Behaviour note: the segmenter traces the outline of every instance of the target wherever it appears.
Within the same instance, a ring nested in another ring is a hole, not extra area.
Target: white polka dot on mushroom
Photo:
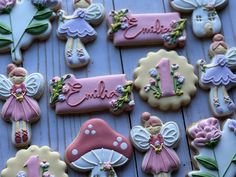
[[[88,130],[86,129],[85,132],[85,134],[88,134],[86,135],[90,134],[90,130]]]
[[[90,124],[89,123],[88,128],[92,129],[90,128],[93,128],[93,126],[94,125]]]
[[[91,132],[92,135],[95,135],[96,133],[95,129],[94,131],[93,129]]]
[[[117,141],[120,142],[122,141],[122,137],[117,137]]]
[[[118,146],[118,142],[114,141],[113,144],[113,146]]]
[[[72,151],[72,155],[77,155],[78,154],[78,150],[77,149],[73,149]]]
[[[122,150],[126,150],[128,146],[127,143],[123,143],[125,142],[121,143],[120,147],[121,147]]]

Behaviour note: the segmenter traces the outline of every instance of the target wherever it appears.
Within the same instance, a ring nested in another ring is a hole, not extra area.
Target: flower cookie
[[[108,35],[112,39],[115,46],[124,46],[147,45],[162,44],[168,48],[174,48],[178,46],[183,47],[185,43],[186,37],[185,30],[184,32],[185,26],[185,19],[181,19],[179,13],[164,13],[142,14],[132,14],[128,9],[124,9],[119,11],[112,11],[108,18],[108,24],[109,28]]]
[[[191,140],[191,144],[194,151],[198,150],[197,153],[194,157],[194,164],[197,170],[196,171],[192,171],[188,173],[188,177],[228,177],[232,177],[236,176],[236,148],[235,150],[236,142],[236,120],[230,119],[226,120],[223,126],[222,130],[221,130],[219,121],[215,118],[210,118],[201,120],[188,128],[187,132]]]
[[[99,76],[90,78],[76,79],[74,75],[66,75],[62,77],[55,77],[51,80],[50,85],[50,101],[51,105],[55,107],[56,114],[78,114],[91,112],[98,111],[108,110],[115,114],[119,114],[124,111],[128,111],[132,110],[135,104],[133,98],[132,89],[133,91],[133,83],[126,80],[126,76],[123,74],[118,75]]]
[[[17,147],[23,147],[28,146],[31,142],[31,128],[30,124],[38,120],[40,116],[40,109],[38,103],[34,100],[40,98],[43,93],[44,89],[44,81],[43,76],[39,73],[35,73],[28,75],[26,70],[21,67],[17,67],[13,64],[9,64],[7,68],[7,73],[9,78],[5,77],[4,75],[0,75],[0,98],[7,101],[3,105],[1,114],[3,119],[12,123],[12,140],[13,144]]]
[[[192,26],[194,34],[198,37],[211,37],[215,34],[219,33],[221,30],[222,26],[220,18],[218,15],[216,10],[221,9],[227,5],[228,0],[169,0],[172,7],[178,11],[185,13],[188,12],[192,12],[193,10],[192,17]]]
[[[115,170],[114,172],[114,167],[118,167],[124,165],[130,158],[132,154],[132,147],[130,141],[125,137],[113,130],[106,122],[101,119],[91,119],[85,122],[82,126],[79,133],[72,143],[67,147],[65,157],[69,165],[76,170],[83,171],[91,171],[90,177],[102,176],[103,177],[117,177]]]
[[[54,13],[53,10],[56,10],[60,4],[60,0],[1,0],[0,5],[0,52],[11,52],[12,60],[15,64],[20,64],[22,61],[22,55],[21,50],[29,47],[33,40],[38,39],[43,39],[47,38],[50,34],[52,29],[50,21],[52,18]]]
[[[17,153],[15,157],[8,160],[6,168],[1,172],[1,177],[68,177],[68,176],[65,172],[66,168],[66,164],[62,161],[60,159],[60,154],[56,152],[51,151],[50,147],[45,146],[41,147],[35,146],[31,146],[26,150],[21,150]]]
[[[149,103],[152,107],[156,107],[162,110],[177,110],[182,106],[186,106],[191,100],[191,96],[195,95],[196,89],[195,83],[197,82],[197,77],[195,76],[193,66],[188,63],[186,57],[180,56],[174,51],[168,52],[164,50],[160,50],[156,53],[152,52],[150,53],[144,58],[140,59],[139,66],[135,69],[134,74],[135,79],[134,84],[139,90],[140,96]]]
[[[143,125],[141,126],[134,126],[131,130],[131,139],[134,145],[138,150],[146,152],[142,165],[142,169],[144,172],[152,174],[154,177],[171,176],[171,172],[178,169],[180,165],[180,161],[176,153],[172,148],[176,147],[178,143],[180,136],[180,132],[178,126],[175,122],[168,122],[164,124],[162,122],[159,118],[155,116],[151,116],[149,112],[144,112],[141,117]]]
[[[59,13],[59,26],[57,31],[59,38],[63,39],[67,39],[65,50],[65,54],[66,60],[67,65],[72,68],[76,68],[84,66],[88,64],[90,60],[90,56],[85,48],[83,43],[87,43],[92,41],[96,39],[97,33],[91,25],[97,25],[102,22],[105,15],[105,11],[103,5],[99,3],[92,3],[92,0],[73,0],[73,5],[75,9],[74,13],[71,15],[67,15],[62,9]]]
[[[229,48],[224,40],[224,35],[218,34],[213,37],[213,42],[210,47],[209,51],[209,55],[211,59],[211,64],[206,64],[205,60],[198,60],[199,72],[199,82],[200,86],[204,89],[210,89],[209,99],[210,101],[210,106],[214,116],[219,117],[227,116],[233,113],[236,109],[235,104],[226,91],[236,85],[236,75],[232,71],[236,66],[236,47]]]

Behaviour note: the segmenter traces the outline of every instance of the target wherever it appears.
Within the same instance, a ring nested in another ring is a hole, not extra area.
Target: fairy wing
[[[11,93],[11,90],[13,85],[11,81],[5,76],[4,75],[0,75],[0,99],[6,100],[6,99],[10,97]]]
[[[44,90],[44,79],[42,75],[38,73],[34,73],[27,76],[27,77],[25,81],[25,84],[27,92],[26,95],[30,97],[39,98],[42,94]]]
[[[178,141],[180,136],[180,132],[178,126],[175,122],[170,122],[172,121],[165,123],[162,127],[160,132],[164,140],[164,144],[169,147],[171,147],[175,145]]]
[[[146,151],[150,148],[150,144],[149,142],[151,134],[143,127],[141,126],[136,126],[131,129],[131,139],[133,143],[135,146],[136,147],[141,151]]]
[[[99,3],[95,3],[97,4],[91,4],[85,11],[85,20],[89,22],[90,23],[95,25],[100,23],[103,19],[104,18],[105,10],[103,5]]]
[[[231,47],[233,48],[228,49],[225,55],[227,63],[227,66],[231,68],[235,68],[236,66],[236,47]]]

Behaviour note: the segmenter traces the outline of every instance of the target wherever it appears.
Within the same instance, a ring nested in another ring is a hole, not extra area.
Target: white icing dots
[[[117,137],[117,141],[120,142],[122,142],[122,137]]]
[[[90,133],[90,130],[86,129],[84,133],[87,135],[91,134]]]
[[[94,125],[90,124],[88,126],[89,129],[93,128],[93,126]]]
[[[118,142],[114,141],[113,144],[113,146],[116,146],[114,147],[118,146]]]
[[[127,143],[123,142],[123,144],[122,142],[120,146],[122,150],[126,150],[128,147]]]
[[[77,155],[78,154],[78,150],[77,149],[73,149],[72,151],[72,155]]]
[[[92,135],[95,135],[96,133],[95,129],[94,131],[93,129],[91,132]]]

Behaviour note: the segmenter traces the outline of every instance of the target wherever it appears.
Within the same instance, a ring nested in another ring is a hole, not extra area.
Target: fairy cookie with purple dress
[[[142,170],[147,173],[149,173],[156,177],[162,177],[166,176],[171,177],[171,172],[178,169],[180,165],[180,161],[176,153],[173,149],[178,144],[180,136],[180,132],[178,126],[175,122],[166,122],[164,125],[159,118],[155,116],[151,116],[149,112],[144,112],[141,117],[143,126],[136,126],[132,128],[131,133],[131,139],[134,145],[137,149],[146,153],[143,160],[142,165]]]
[[[224,40],[224,35],[218,34],[213,37],[213,42],[210,47],[209,51],[209,55],[211,59],[211,64],[206,64],[205,60],[199,60],[198,63],[200,75],[199,81],[200,85],[203,89],[210,89],[210,93],[209,98],[210,102],[210,106],[214,116],[219,117],[227,116],[233,113],[236,108],[235,104],[228,94],[227,90],[231,88],[236,85],[236,75],[232,71],[236,66],[236,47],[230,48],[228,47]]]
[[[35,73],[28,75],[26,70],[21,67],[17,67],[13,64],[9,64],[7,68],[7,73],[9,78],[5,77],[4,75],[0,75],[0,97],[2,100],[6,100],[5,104],[3,105],[1,115],[4,120],[12,123],[12,140],[13,144],[17,147],[24,147],[30,144],[31,140],[31,131],[30,124],[38,120],[40,115],[40,109],[38,103],[34,100],[40,98],[44,90],[44,81],[43,76],[39,73]]]
[[[97,34],[95,30],[91,25],[97,25],[101,23],[105,15],[105,11],[103,5],[99,3],[92,3],[92,0],[73,0],[73,5],[75,9],[74,13],[71,15],[67,15],[62,9],[59,13],[60,18],[59,19],[59,26],[57,31],[59,38],[63,39],[67,39],[65,50],[65,54],[66,62],[69,67],[74,68],[85,66],[90,62],[90,56],[85,48],[84,44],[92,41],[96,39]]]

